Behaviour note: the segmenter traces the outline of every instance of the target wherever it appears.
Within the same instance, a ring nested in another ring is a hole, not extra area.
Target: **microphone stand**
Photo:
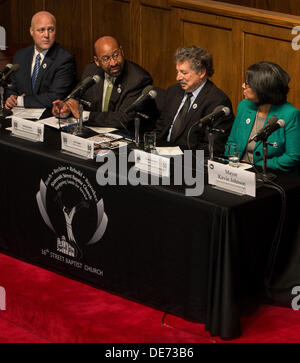
[[[139,112],[137,112],[135,118],[134,117],[135,134],[135,142],[134,140],[136,147],[140,148],[140,125],[141,117],[147,119],[149,119],[149,116],[146,115]]]
[[[267,146],[270,145],[274,147],[278,147],[276,143],[270,143],[265,140],[263,140],[263,172],[258,174],[258,180],[266,181],[270,181],[276,179],[277,176],[275,174],[267,172],[267,157],[268,153]]]
[[[84,126],[83,125],[83,105],[88,103],[90,103],[86,101],[81,99],[77,99],[79,103],[78,106],[79,112],[78,125],[73,128],[72,128],[71,132],[73,135],[85,138],[91,136],[91,130]]]
[[[208,143],[209,156],[209,160],[213,160],[214,158],[214,141],[215,137],[213,131],[212,125],[213,123],[211,119],[208,126],[208,139],[209,145]]]
[[[5,110],[4,107],[4,87],[2,79],[0,82],[0,121],[1,127],[5,118],[12,115],[13,114],[11,110]]]
[[[215,117],[212,117],[211,120],[210,120],[207,128],[208,132],[208,144],[209,156],[209,160],[214,160],[214,148],[215,134],[218,133],[223,133],[224,135],[225,131],[222,129],[217,129],[213,128],[213,123],[215,119]]]

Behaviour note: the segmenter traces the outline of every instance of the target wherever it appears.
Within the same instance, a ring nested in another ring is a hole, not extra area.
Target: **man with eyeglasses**
[[[54,100],[65,97],[73,87],[76,80],[76,67],[74,57],[68,52],[55,42],[56,36],[56,19],[50,12],[42,11],[35,14],[32,18],[30,30],[30,34],[34,41],[34,45],[18,50],[14,57],[13,64],[20,64],[20,69],[12,77],[12,86],[8,88],[6,98],[5,108],[8,109],[18,106],[29,108],[50,108]]]
[[[138,65],[130,61],[125,59],[123,48],[116,39],[110,36],[103,36],[96,41],[94,47],[95,53],[94,62],[87,65],[82,76],[82,80],[89,76],[100,75],[100,81],[88,89],[83,95],[82,99],[91,103],[91,107],[85,107],[86,110],[90,111],[89,120],[89,125],[104,127],[111,127],[119,129],[128,134],[132,133],[133,127],[132,115],[123,112],[140,96],[143,89],[147,86],[152,84],[152,78],[148,72]],[[67,102],[63,103],[59,100],[55,101],[52,111],[55,116],[61,115],[62,117],[67,116],[72,112],[75,117],[78,118],[78,101],[70,98]],[[148,126],[152,123],[147,121]]]

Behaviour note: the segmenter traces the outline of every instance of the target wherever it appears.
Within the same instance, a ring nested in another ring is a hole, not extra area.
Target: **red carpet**
[[[71,342],[130,343],[184,343],[225,342],[217,337],[211,337],[205,330],[204,325],[191,323],[172,315],[167,315],[162,325],[163,312],[148,307],[105,292],[100,290],[4,255],[0,253],[0,285],[6,289],[6,310],[0,310],[0,342]],[[286,308],[271,306],[262,306],[255,314],[242,320],[243,335],[239,338],[228,342],[300,342],[300,313]]]

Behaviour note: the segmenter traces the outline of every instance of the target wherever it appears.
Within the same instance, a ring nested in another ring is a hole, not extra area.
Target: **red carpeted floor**
[[[300,342],[300,313],[287,308],[264,305],[253,315],[242,320],[243,335],[239,339],[225,341],[217,337],[211,337],[205,330],[204,325],[188,322],[178,317],[168,314],[162,325],[163,312],[151,308],[119,297],[7,256],[0,253],[0,286],[4,287],[6,292],[6,310],[0,310],[0,342],[22,342],[26,343],[37,342],[71,342],[128,343],[186,343],[263,342]]]

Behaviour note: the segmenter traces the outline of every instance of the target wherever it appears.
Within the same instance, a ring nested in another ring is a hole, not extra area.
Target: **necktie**
[[[187,93],[187,96],[184,104],[180,110],[174,122],[171,134],[170,141],[173,142],[175,141],[184,123],[185,118],[189,110],[191,101],[192,93]]]
[[[107,112],[108,110],[110,98],[112,92],[113,86],[112,77],[109,77],[108,81],[108,85],[106,89],[105,97],[104,101],[103,112]]]
[[[34,67],[32,75],[32,88],[34,89],[36,81],[40,67],[40,62],[41,58],[40,54],[37,54]]]

